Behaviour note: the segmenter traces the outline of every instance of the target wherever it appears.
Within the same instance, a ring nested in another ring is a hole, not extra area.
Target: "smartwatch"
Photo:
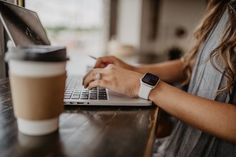
[[[149,95],[152,89],[156,87],[160,80],[160,78],[159,77],[155,75],[150,73],[146,73],[140,80],[140,82],[139,97],[140,97],[144,99],[147,99],[148,100]]]

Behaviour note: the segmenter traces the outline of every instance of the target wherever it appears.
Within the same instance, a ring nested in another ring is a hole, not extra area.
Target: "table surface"
[[[8,79],[2,79],[0,82],[0,156],[3,157],[54,157],[127,157],[148,157],[152,156],[152,148],[155,137],[155,132],[157,121],[158,108],[154,107],[81,107],[77,106],[65,107],[64,113],[60,115],[59,131],[56,132],[49,135],[36,137],[28,136],[18,132],[16,120],[14,116]]]

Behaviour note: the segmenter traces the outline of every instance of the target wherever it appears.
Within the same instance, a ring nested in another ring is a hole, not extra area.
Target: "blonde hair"
[[[218,92],[226,91],[229,92],[232,88],[235,80],[236,70],[236,17],[235,10],[231,10],[234,8],[229,7],[229,5],[229,0],[210,0],[209,2],[206,10],[207,12],[201,23],[198,27],[194,34],[194,35],[196,39],[196,43],[192,49],[191,48],[190,53],[186,54],[183,58],[184,62],[184,71],[186,75],[186,80],[182,83],[185,84],[189,83],[192,74],[192,70],[193,66],[195,63],[196,57],[199,51],[200,46],[202,45],[207,38],[214,26],[220,19],[225,10],[228,8],[230,17],[228,22],[227,20],[227,22],[224,34],[224,36],[222,37],[220,45],[212,51],[209,58],[213,66],[218,70],[217,65],[217,61],[222,60],[225,65],[225,75],[227,78],[227,86],[222,88]]]

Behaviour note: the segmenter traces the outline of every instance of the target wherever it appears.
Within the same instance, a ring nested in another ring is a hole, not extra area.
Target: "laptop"
[[[43,45],[50,45],[50,42],[37,14],[37,13],[22,7],[17,6],[13,4],[5,2],[0,0],[0,18],[9,37],[15,46]],[[66,83],[66,86],[64,98],[64,105],[93,105],[100,106],[98,105],[105,106],[149,106],[153,103],[150,101],[138,98],[132,98],[116,93],[104,88],[98,87],[94,88],[90,90],[83,88],[82,83],[82,76],[68,76]]]

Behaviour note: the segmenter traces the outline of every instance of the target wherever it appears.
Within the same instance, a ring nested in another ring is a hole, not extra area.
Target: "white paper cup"
[[[58,125],[59,115],[63,112],[64,106],[64,102],[63,104],[65,86],[66,74],[66,63],[68,59],[66,55],[66,47],[49,46],[39,45],[40,46],[16,47],[9,47],[5,59],[9,64],[9,72],[12,98],[13,102],[14,113],[17,119],[18,127],[19,131],[24,134],[37,136],[38,135],[43,135],[51,133],[58,129]]]
[[[25,77],[38,78],[36,77],[45,78],[65,74],[66,62],[59,62],[53,63],[41,62],[23,61],[13,60],[9,62],[10,75]],[[51,133],[57,130],[58,128],[58,117],[56,117],[49,119],[37,120],[25,119],[17,116],[17,120],[18,126],[19,131],[25,134],[30,135],[36,136],[39,135],[43,135]],[[17,102],[15,102],[15,105],[18,105]],[[17,93],[11,93],[14,94],[19,94]],[[34,112],[38,112],[36,111],[31,111]],[[19,91],[18,88],[17,91]]]

